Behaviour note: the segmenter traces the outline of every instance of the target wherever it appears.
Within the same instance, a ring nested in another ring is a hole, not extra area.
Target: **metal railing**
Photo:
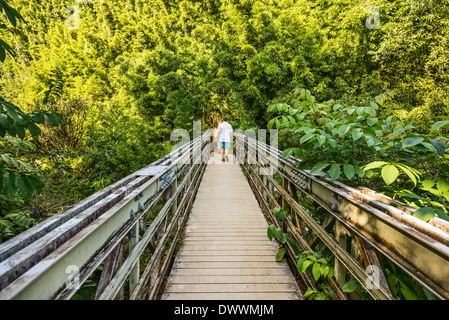
[[[70,299],[101,265],[102,270],[96,291],[95,299],[156,299],[163,282],[164,277],[176,248],[182,227],[187,217],[210,154],[210,140],[210,131],[183,145],[161,159],[85,199],[62,213],[54,216],[0,245],[0,299]]]
[[[236,132],[236,156],[246,173],[251,186],[262,208],[271,222],[292,237],[303,251],[314,251],[317,244],[322,243],[329,249],[334,257],[335,277],[326,280],[336,299],[350,299],[357,298],[357,293],[346,294],[341,287],[352,277],[375,299],[394,299],[381,268],[379,257],[389,259],[439,298],[449,299],[449,223],[439,218],[433,218],[427,223],[413,216],[415,209],[397,201],[366,188],[348,185],[338,180],[332,181],[320,175],[312,175],[308,170],[297,170],[300,160],[291,157],[284,159],[281,151],[257,140]],[[316,281],[306,272],[300,275],[304,286],[316,289]],[[280,207],[291,214],[281,221],[273,212],[274,207]],[[285,245],[290,258],[296,263],[297,251],[288,241]],[[319,208],[327,214],[326,218],[319,221],[313,217],[313,210]],[[373,273],[374,269],[380,272],[374,282]]]
[[[165,157],[89,197],[62,213],[52,217],[8,241],[0,245],[0,299],[70,299],[88,279],[103,266],[96,290],[96,299],[158,299],[185,223],[210,155],[210,131],[201,136],[175,150]],[[278,149],[236,132],[236,159],[242,166],[257,198],[269,221],[287,233],[302,250],[314,251],[318,244],[324,244],[334,256],[335,277],[325,279],[337,299],[357,298],[357,293],[347,294],[341,289],[349,278],[355,279],[375,299],[393,299],[384,275],[381,271],[373,284],[373,267],[382,270],[379,258],[388,258],[440,299],[449,299],[449,223],[435,217],[427,223],[412,216],[415,209],[366,188],[348,185],[340,181],[333,181],[305,170],[296,170],[301,161],[292,157],[284,159]],[[307,272],[299,274],[304,287],[318,288],[315,280]],[[293,263],[299,251],[289,242],[284,244]],[[280,207],[289,212],[289,216],[281,221],[273,212],[274,207]],[[310,210],[326,211],[326,218],[318,221]]]

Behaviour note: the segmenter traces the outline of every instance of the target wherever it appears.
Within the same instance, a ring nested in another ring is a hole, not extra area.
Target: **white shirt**
[[[221,123],[218,128],[218,141],[221,142],[231,142],[230,135],[233,131],[232,127],[229,123],[224,121],[224,122]]]

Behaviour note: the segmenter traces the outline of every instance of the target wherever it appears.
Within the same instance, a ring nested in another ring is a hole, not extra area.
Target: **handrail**
[[[125,283],[129,291],[128,299],[157,299],[179,238],[209,158],[211,133],[209,131],[162,158],[78,203],[71,208],[41,223],[0,245],[0,299],[70,299],[84,282],[104,263],[95,299],[123,299]],[[412,216],[415,209],[369,189],[349,185],[343,181],[332,181],[320,175],[313,175],[307,170],[296,170],[301,160],[291,157],[284,159],[281,151],[257,140],[235,132],[237,160],[246,172],[250,184],[260,204],[270,221],[292,237],[303,250],[314,251],[316,244],[322,242],[334,255],[335,278],[325,279],[337,299],[355,298],[356,294],[346,294],[341,290],[348,276],[356,280],[375,299],[393,299],[379,262],[379,254],[395,263],[440,299],[449,299],[449,223],[434,217],[429,224]],[[329,214],[324,221],[317,221],[305,210],[304,199],[310,199]],[[275,206],[291,212],[291,216],[280,221],[273,213]],[[303,272],[300,277],[306,286],[317,288],[314,278]],[[294,260],[298,252],[287,241],[288,256]],[[373,267],[378,269],[377,280],[373,282]]]
[[[352,187],[341,181],[332,181],[320,175],[313,175],[307,170],[297,170],[300,160],[293,157],[283,159],[281,151],[257,140],[236,132],[236,149],[237,157],[248,175],[248,179],[261,205],[271,222],[292,236],[303,250],[314,251],[314,246],[319,240],[327,246],[335,257],[335,278],[327,281],[338,299],[345,299],[349,296],[340,290],[346,282],[347,275],[357,280],[362,287],[375,299],[393,299],[380,265],[377,253],[380,253],[399,266],[439,298],[449,300],[449,223],[436,217],[431,223],[427,223],[411,215],[415,209],[366,188]],[[328,215],[327,219],[319,224],[304,208],[300,197],[309,199],[327,211]],[[274,207],[281,207],[292,214],[292,218],[286,218],[281,223],[273,213]],[[306,286],[316,288],[313,278],[305,273],[301,275]],[[298,253],[294,251],[292,246],[287,241],[286,246],[290,257],[295,257]],[[373,268],[377,268],[377,283],[373,284]],[[347,248],[347,242],[351,240],[351,248]]]
[[[100,264],[104,262],[102,278],[98,287],[96,299],[111,299],[122,294],[124,281],[129,278],[129,297],[135,299],[142,298],[150,292],[153,299],[157,294],[167,263],[174,251],[179,234],[188,212],[210,154],[209,142],[212,134],[208,131],[202,135],[174,150],[166,156],[94,194],[60,214],[54,216],[0,245],[0,299],[70,299],[84,282],[90,277]],[[143,251],[151,256],[142,275],[140,270]],[[171,240],[171,247],[168,254],[162,249]],[[124,261],[120,252],[130,252]],[[155,285],[150,279],[158,279]],[[150,213],[152,221],[148,222]],[[159,208],[161,201],[164,206]]]

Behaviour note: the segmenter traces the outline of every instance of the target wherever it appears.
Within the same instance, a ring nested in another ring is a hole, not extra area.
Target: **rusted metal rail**
[[[313,251],[316,244],[321,241],[334,255],[335,279],[331,278],[328,283],[337,299],[357,298],[355,294],[346,295],[341,289],[349,278],[356,279],[365,290],[375,299],[393,299],[379,262],[379,255],[390,260],[405,271],[440,299],[449,299],[449,225],[447,221],[434,217],[428,224],[412,215],[415,209],[366,188],[350,186],[340,181],[332,181],[320,175],[312,175],[308,170],[296,170],[301,161],[292,157],[284,159],[281,151],[245,135],[236,133],[236,152],[240,163],[247,173],[248,179],[259,202],[271,222],[295,239],[303,250]],[[318,221],[306,210],[305,199],[315,207],[322,207],[328,214],[324,221]],[[274,207],[281,207],[289,212],[291,218],[286,218],[281,222],[273,213]],[[315,280],[306,273],[302,275],[305,286],[316,288]],[[286,246],[290,257],[294,258],[298,254],[287,241]],[[374,282],[373,271],[375,267],[380,273]]]
[[[70,299],[80,287],[98,268],[102,264],[103,268],[96,294],[96,299],[121,299],[125,297],[132,299],[152,299],[156,297],[176,247],[180,232],[188,214],[210,154],[210,143],[211,131],[204,134],[178,148],[163,158],[89,197],[62,213],[50,218],[10,240],[0,245],[0,299]],[[124,286],[130,293],[124,293]]]

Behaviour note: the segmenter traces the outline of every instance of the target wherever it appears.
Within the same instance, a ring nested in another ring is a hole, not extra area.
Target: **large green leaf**
[[[32,123],[30,123],[27,127],[33,137],[36,137],[40,135],[41,134],[41,130],[36,124]]]
[[[372,126],[377,123],[378,119],[376,118],[372,118],[368,120],[367,123],[369,126]]]
[[[431,139],[431,142],[433,146],[437,152],[438,154],[443,155],[445,152],[446,148],[445,144],[440,141],[436,139]]]
[[[406,300],[418,300],[418,298],[415,293],[413,293],[410,289],[405,287],[401,287],[400,290]]]
[[[352,279],[345,283],[346,284],[342,287],[342,291],[347,293],[351,293],[352,292],[357,288],[359,284],[358,284],[357,280],[353,279]]]
[[[4,176],[3,181],[3,191],[7,197],[11,197],[15,194],[16,186],[16,176],[14,173],[10,172],[8,174]]]
[[[329,172],[329,174],[332,180],[336,180],[341,175],[341,171],[340,166],[339,164],[333,164],[330,169]]]
[[[331,268],[327,265],[321,265],[320,271],[322,276],[325,277],[327,277],[330,269]]]
[[[19,116],[16,109],[17,109],[15,106],[5,101],[3,101],[1,102],[6,109],[8,114],[14,121],[15,123],[19,118]]]
[[[388,164],[388,162],[382,161],[375,161],[370,163],[363,168],[364,171],[366,171],[380,167],[381,167]]]
[[[307,134],[302,137],[301,136],[300,143],[301,144],[302,144],[310,139],[316,135],[314,133],[310,133],[308,134]]]
[[[434,217],[435,217],[435,213],[436,214],[433,208],[429,207],[423,207],[421,208],[420,208],[413,213],[413,217],[414,216],[426,222],[427,222]]]
[[[350,126],[348,125],[341,125],[338,129],[338,135],[339,133],[340,137],[345,137],[343,136],[347,134],[346,133],[350,130]]]
[[[34,189],[35,189],[39,192],[41,192],[42,187],[42,183],[41,182],[38,178],[36,174],[32,175],[29,175],[28,178],[30,181]]]
[[[399,163],[395,165],[399,168],[411,179],[415,186],[417,185],[417,179],[419,178],[420,174],[417,170],[405,165]]]
[[[353,165],[349,164],[344,164],[343,166],[343,170],[347,178],[351,180],[355,173],[355,169]]]
[[[23,174],[17,178],[17,186],[20,192],[24,197],[28,197],[32,196],[33,192],[33,187],[30,181],[26,175]]]
[[[313,261],[307,260],[302,263],[300,273],[301,273],[305,272],[310,265],[314,263]]]
[[[436,207],[435,212],[438,217],[447,221],[449,221],[449,215],[445,213],[442,209],[438,208],[437,209]]]
[[[44,116],[44,117],[48,123],[52,126],[56,126],[60,124],[62,117],[62,115],[57,113],[55,113],[47,112]]]
[[[376,109],[372,107],[366,107],[365,110],[366,113],[374,117],[375,115],[376,117]],[[376,121],[372,122],[371,123],[373,124],[369,124],[370,123],[368,120],[368,123],[370,126],[374,125],[377,120],[378,119],[373,119],[376,120]]]
[[[384,181],[387,185],[389,185],[394,182],[397,178],[399,174],[399,170],[393,165],[390,164],[386,165],[382,168],[381,175]]]
[[[359,139],[363,136],[363,133],[360,128],[356,128],[358,129],[351,130],[353,131],[351,132],[353,140],[355,141]]]
[[[318,263],[314,263],[312,270],[312,273],[315,280],[316,281],[320,278],[321,274],[321,265]]]
[[[439,179],[441,180],[438,180],[437,185],[438,190],[442,192],[445,192],[449,190],[449,181],[443,179]]]
[[[330,163],[321,163],[316,165],[311,169],[310,173],[312,174],[315,174],[321,172],[322,170],[330,165]]]
[[[318,141],[321,146],[326,140],[326,136],[322,135],[318,135],[317,138]]]
[[[448,126],[449,124],[449,120],[442,120],[444,121],[439,121],[434,123],[431,128],[431,131],[434,131],[444,126]]]
[[[268,130],[271,130],[275,120],[274,118],[270,120],[267,125]]]
[[[297,268],[298,272],[301,272],[302,265],[307,259],[305,255],[301,254],[299,257],[297,264]]]
[[[274,236],[275,228],[276,228],[275,225],[272,224],[268,226],[267,231],[267,235],[270,240],[272,240],[273,236]]]
[[[294,148],[287,148],[289,149],[285,149],[282,154],[283,158],[287,158],[291,156],[293,154],[294,150]]]
[[[422,182],[422,185],[423,189],[428,189],[433,187],[435,183],[435,181],[431,180],[426,180]]]
[[[284,248],[282,248],[277,252],[275,257],[276,261],[281,261],[285,254],[287,250]]]
[[[6,57],[6,52],[2,45],[0,43],[0,61],[3,62],[5,61]]]
[[[416,145],[419,144],[424,141],[424,138],[422,137],[412,137],[407,139],[402,142],[402,148],[408,148]]]
[[[407,139],[404,142],[403,140],[402,146],[404,149],[418,144],[424,141],[424,138],[420,137],[414,137]]]

